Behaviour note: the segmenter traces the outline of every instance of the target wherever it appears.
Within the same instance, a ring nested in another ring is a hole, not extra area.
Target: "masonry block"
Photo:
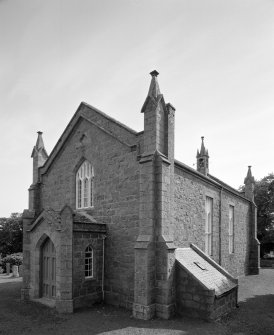
[[[155,304],[148,305],[144,305],[135,303],[133,303],[133,315],[136,319],[149,320],[153,318],[155,314]]]

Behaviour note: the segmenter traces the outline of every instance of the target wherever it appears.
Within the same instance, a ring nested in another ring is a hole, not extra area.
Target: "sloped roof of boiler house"
[[[214,264],[205,253],[198,253],[191,247],[187,248],[177,248],[175,255],[177,262],[201,284],[209,290],[215,290],[215,295],[219,296],[231,290],[237,286],[237,280],[230,275],[214,265]]]

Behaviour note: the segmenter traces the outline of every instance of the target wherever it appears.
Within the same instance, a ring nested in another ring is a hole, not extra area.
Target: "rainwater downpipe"
[[[222,249],[221,251],[222,245],[222,201],[223,191],[223,187],[221,187],[220,192],[220,197],[219,214],[219,265],[221,265],[222,259]]]
[[[105,255],[105,241],[106,237],[105,234],[102,238],[102,254],[103,252],[102,259],[102,301],[104,302],[105,295],[104,288],[104,271]]]

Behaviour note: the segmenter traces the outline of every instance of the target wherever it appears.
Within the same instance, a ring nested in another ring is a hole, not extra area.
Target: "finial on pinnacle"
[[[254,178],[251,171],[251,166],[248,166],[247,176],[246,177],[244,181],[245,185],[247,182],[255,183],[255,179]]]
[[[42,135],[44,133],[41,131],[37,131],[38,135]]]
[[[150,72],[150,75],[153,77],[157,77],[159,75],[159,71],[158,73],[155,69],[154,71]]]
[[[204,140],[204,136],[201,137],[203,143]]]

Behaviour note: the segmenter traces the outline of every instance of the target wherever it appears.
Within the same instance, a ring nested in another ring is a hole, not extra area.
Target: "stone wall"
[[[260,259],[260,266],[263,268],[274,268],[274,259]]]
[[[139,168],[136,147],[130,147],[123,143],[86,120],[80,119],[77,125],[42,178],[42,207],[60,210],[66,203],[75,210],[75,174],[81,162],[86,158],[94,168],[94,207],[87,212],[98,222],[107,224],[107,232],[105,262],[105,300],[109,303],[114,303],[130,308],[133,301],[134,289],[134,244],[138,234],[139,206]],[[84,134],[84,141],[80,141]]]
[[[56,215],[51,211],[45,211],[34,221],[30,212],[25,211],[23,216],[24,232],[24,243],[23,247],[24,253],[24,275],[22,291],[22,300],[34,299],[38,299],[42,297],[41,277],[42,272],[41,261],[41,255],[43,246],[49,237],[54,245],[56,253],[56,296],[55,305],[58,312],[73,312],[72,287],[72,212],[68,207],[64,207],[60,214]]]
[[[227,270],[234,276],[240,276],[248,273],[249,262],[250,236],[250,227],[252,223],[250,221],[250,210],[249,203],[226,192],[223,192],[222,209],[222,216],[221,247],[221,265]],[[228,243],[228,230],[229,214],[228,209],[229,205],[233,205],[235,218],[234,225],[234,253],[229,254]]]
[[[188,247],[191,242],[197,245],[200,249],[204,250],[205,244],[204,234],[205,230],[205,200],[206,196],[213,198],[213,253],[212,257],[215,261],[219,261],[219,245],[218,241],[219,231],[219,193],[217,189],[182,170],[175,168],[174,182],[175,186],[174,195],[175,231],[175,241],[176,247]]]
[[[176,270],[176,307],[177,313],[183,316],[187,315],[192,317],[201,318],[207,320],[214,320],[230,312],[237,304],[237,288],[235,288],[220,297],[215,297],[215,290],[210,290],[201,285],[197,280],[181,267],[177,265]]]
[[[174,185],[175,189],[174,194],[175,235],[175,243],[176,247],[188,247],[189,243],[193,243],[203,250],[205,250],[205,201],[207,196],[213,198],[213,253],[211,257],[234,276],[239,276],[247,273],[249,264],[250,228],[250,203],[243,198],[232,193],[221,187],[216,185],[205,178],[199,176],[199,174],[191,173],[186,169],[176,166],[175,168]],[[234,206],[235,219],[234,222],[234,253],[230,254],[228,248],[229,205]]]
[[[103,246],[104,240],[101,234],[96,233],[80,232],[74,232],[73,237],[73,292],[74,308],[77,308],[85,306],[89,306],[94,303],[102,301],[103,296],[102,277],[103,255]],[[85,251],[87,246],[92,246],[93,252],[93,278],[85,278]]]

